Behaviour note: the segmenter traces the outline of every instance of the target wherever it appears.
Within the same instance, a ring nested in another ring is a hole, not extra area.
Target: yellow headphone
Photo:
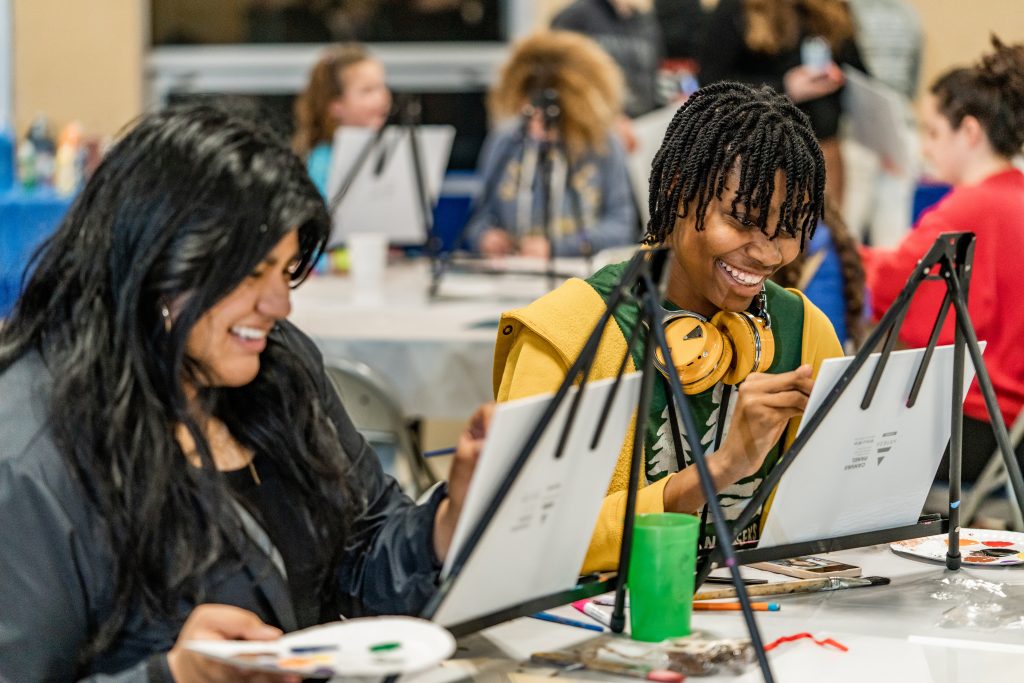
[[[663,324],[672,361],[680,377],[685,394],[700,394],[720,381],[732,385],[740,383],[752,372],[764,372],[769,368],[774,357],[775,345],[763,290],[755,300],[755,310],[742,312],[720,311],[710,319],[691,311],[664,311]],[[660,349],[656,349],[654,364],[667,377],[667,366]]]

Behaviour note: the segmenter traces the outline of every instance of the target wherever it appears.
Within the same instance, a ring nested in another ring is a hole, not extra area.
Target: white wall
[[[147,20],[149,0],[0,0],[11,5],[13,12],[14,44],[13,57],[15,126],[22,136],[36,113],[46,113],[55,130],[72,120],[79,119],[87,136],[114,134],[142,111],[143,54],[148,38]]]

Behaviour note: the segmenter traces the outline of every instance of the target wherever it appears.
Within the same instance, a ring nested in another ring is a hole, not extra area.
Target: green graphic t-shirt
[[[803,319],[803,303],[799,296],[769,281],[766,285],[767,308],[772,320],[772,331],[775,342],[775,356],[768,372],[779,373],[793,370],[800,366]],[[646,427],[644,473],[648,485],[680,470],[679,459],[675,451],[667,400],[667,381],[657,381],[654,385]],[[737,395],[735,390],[725,391],[725,384],[719,383],[699,394],[687,396],[696,424],[702,431],[698,439],[708,455],[718,448],[716,438],[720,421],[724,419],[722,438],[727,434]],[[760,470],[752,476],[740,480],[720,491],[718,498],[726,519],[731,522],[737,519],[760,484],[779,458],[780,445],[776,445],[766,457]],[[606,301],[620,280],[626,263],[620,263],[603,268],[586,280]],[[639,320],[639,307],[634,303],[620,305],[614,317],[625,339],[629,339]],[[748,527],[737,535],[737,544],[757,540],[761,516],[759,512]],[[642,366],[645,331],[641,330],[631,358],[638,369]],[[693,460],[686,438],[685,424],[679,419],[678,424],[682,439],[684,466],[692,466]],[[708,517],[702,548],[713,548],[715,541],[714,528]],[[666,310],[679,310],[673,304],[664,300],[663,305]],[[722,403],[725,393],[729,398],[728,405],[723,407]]]

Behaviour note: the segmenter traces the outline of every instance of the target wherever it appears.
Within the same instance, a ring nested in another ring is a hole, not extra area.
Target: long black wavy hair
[[[825,166],[821,150],[805,114],[786,98],[767,87],[755,88],[735,82],[721,82],[701,88],[676,112],[652,164],[649,199],[650,217],[644,242],[650,244],[662,243],[672,231],[679,211],[684,216],[694,213],[696,230],[702,230],[706,211],[711,201],[722,197],[730,172],[737,171],[738,182],[732,210],[742,203],[747,214],[757,208],[757,223],[764,233],[773,237],[781,231],[801,238],[801,251],[811,237],[824,207]],[[784,171],[785,193],[777,225],[767,226],[768,209],[775,190],[775,172]]]
[[[243,281],[285,235],[297,229],[301,253],[292,284],[304,279],[328,237],[330,221],[322,199],[301,164],[279,137],[251,118],[229,113],[222,105],[204,104],[166,110],[144,117],[109,152],[51,239],[37,252],[26,288],[0,335],[0,371],[33,350],[40,352],[53,378],[50,423],[56,443],[105,524],[116,565],[113,611],[78,656],[84,665],[112,644],[123,629],[129,610],[141,605],[146,615],[175,618],[181,601],[200,601],[203,574],[231,553],[232,535],[240,533],[226,484],[217,471],[200,424],[207,414],[223,419],[238,442],[271,459],[286,481],[305,492],[296,502],[305,508],[319,542],[324,590],[330,591],[329,574],[343,547],[343,537],[358,501],[346,479],[348,461],[318,396],[315,374],[282,344],[270,343],[261,355],[258,377],[244,388],[201,388],[197,401],[187,402],[182,382],[201,387],[202,368],[186,356],[186,338],[201,316]],[[174,433],[183,423],[195,440],[202,467],[189,466]],[[167,302],[175,302],[176,318],[168,330],[159,310]]]

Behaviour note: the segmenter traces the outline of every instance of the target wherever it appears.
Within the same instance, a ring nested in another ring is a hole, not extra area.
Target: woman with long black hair
[[[102,680],[238,680],[242,674],[187,652],[179,644],[194,637],[264,639],[344,615],[417,612],[433,592],[486,427],[487,410],[478,412],[460,440],[450,483],[418,506],[402,495],[350,421],[324,374],[321,358],[310,340],[287,322],[290,289],[303,280],[328,237],[329,217],[318,192],[288,147],[260,126],[205,104],[146,116],[112,149],[37,259],[24,293],[0,332],[0,672],[16,681],[111,676]]]

